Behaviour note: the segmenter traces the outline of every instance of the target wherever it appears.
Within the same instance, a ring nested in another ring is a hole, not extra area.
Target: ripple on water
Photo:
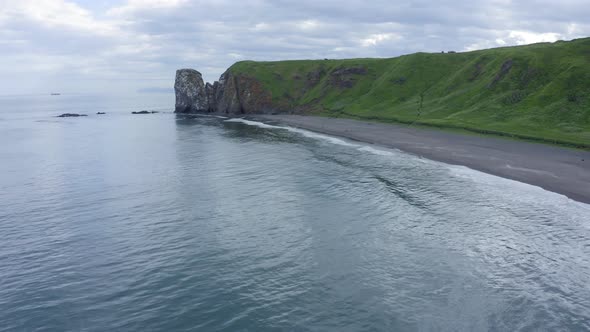
[[[131,118],[121,116],[99,129],[88,120],[61,127],[33,124],[23,130],[33,139],[20,141],[16,146],[2,146],[0,213],[0,331],[37,330],[307,330],[589,330],[590,312],[590,207],[539,188],[389,150],[296,129],[243,120],[208,118],[181,119]]]

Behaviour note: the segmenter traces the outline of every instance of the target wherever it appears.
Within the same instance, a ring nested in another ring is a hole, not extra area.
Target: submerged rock
[[[56,117],[77,117],[88,116],[85,114],[69,113],[66,113],[62,114]]]
[[[100,115],[104,115],[107,113],[103,112],[98,112],[95,114]]]
[[[176,71],[175,86],[175,94],[176,98],[175,111],[177,113],[186,113],[207,112],[209,108],[206,89],[201,73],[193,69],[180,69]]]
[[[160,113],[157,111],[151,111],[143,110],[141,111],[133,111],[132,114],[151,114]]]

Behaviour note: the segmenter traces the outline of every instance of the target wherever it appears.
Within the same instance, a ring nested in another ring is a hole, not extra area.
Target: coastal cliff
[[[192,69],[181,69],[176,72],[175,86],[176,102],[175,111],[179,113],[194,113],[207,111],[207,98],[201,73]]]
[[[566,42],[544,43],[467,52],[418,53],[392,58],[375,59],[313,60],[264,62],[242,61],[234,64],[215,82],[205,84],[200,73],[190,69],[178,69],[176,77],[176,113],[216,113],[224,115],[271,114],[305,114],[424,125],[468,130],[482,133],[504,135],[579,146],[590,146],[590,37]]]
[[[287,107],[283,108],[280,103],[273,103],[270,92],[265,90],[260,81],[246,75],[234,74],[229,70],[222,74],[219,80],[212,83],[204,83],[201,73],[192,69],[178,69],[176,75],[175,87],[176,99],[175,113],[216,113],[229,115],[263,113],[288,112]]]

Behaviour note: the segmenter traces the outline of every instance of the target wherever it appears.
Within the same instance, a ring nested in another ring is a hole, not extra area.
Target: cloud
[[[439,52],[443,50],[459,51],[590,36],[590,8],[585,0],[563,0],[559,2],[544,0],[458,0],[392,2],[388,0],[361,1],[357,0],[241,0],[194,1],[188,0],[106,0],[101,1],[49,0],[0,0],[0,70],[23,76],[23,82],[40,81],[35,84],[17,84],[7,75],[0,76],[0,89],[27,92],[32,88],[63,86],[98,91],[122,90],[136,91],[147,87],[156,88],[154,81],[164,88],[172,85],[175,69],[182,67],[196,67],[208,81],[215,80],[233,62],[246,59],[264,60],[365,57],[390,57],[421,51]]]
[[[396,39],[400,39],[401,37],[392,33],[380,33],[376,34],[373,34],[361,40],[360,42],[363,47],[366,47],[375,46],[381,43]]]
[[[5,25],[21,20],[30,21],[48,28],[62,27],[77,31],[94,34],[105,35],[112,35],[120,32],[116,22],[98,20],[94,18],[91,12],[74,3],[61,0],[21,0],[17,1],[6,1],[0,10],[0,24]]]
[[[121,6],[114,7],[107,11],[107,15],[112,16],[123,16],[132,14],[146,10],[148,11],[172,9],[177,8],[188,2],[188,0],[129,0],[125,5]]]
[[[510,31],[508,36],[508,40],[517,45],[522,45],[534,43],[545,42],[554,42],[560,39],[562,35],[558,33],[538,33],[526,31]]]

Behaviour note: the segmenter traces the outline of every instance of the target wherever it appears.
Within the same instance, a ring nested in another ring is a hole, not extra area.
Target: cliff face
[[[304,113],[317,109],[317,102],[324,96],[332,91],[341,91],[354,88],[357,82],[368,73],[366,66],[357,64],[338,66],[332,69],[323,65],[306,68],[300,73],[284,73],[282,69],[271,73],[252,70],[251,65],[256,63],[246,61],[232,66],[213,83],[204,83],[200,72],[192,69],[177,69],[175,85],[176,99],[175,113],[214,113],[227,115],[289,113]],[[311,102],[303,103],[298,103],[304,94],[319,89],[320,97]],[[326,86],[319,85],[325,78]]]
[[[181,69],[177,71],[175,84],[176,102],[175,113],[216,113],[230,115],[261,113],[288,112],[287,108],[283,107],[278,103],[273,103],[271,92],[265,89],[261,83],[256,79],[246,75],[234,74],[227,70],[217,82],[204,84],[201,74],[197,71],[192,69]]]
[[[201,75],[191,70],[180,70],[176,80],[177,112],[212,112],[229,115],[241,115],[255,113],[300,113],[339,117],[350,117],[388,122],[398,122],[456,128],[577,144],[590,145],[590,37],[567,42],[546,43],[458,53],[419,53],[385,59],[335,59],[267,62],[243,61],[234,64],[213,84],[203,84]]]
[[[207,98],[201,73],[192,69],[180,69],[176,71],[175,87],[176,101],[175,112],[180,113],[202,112],[208,110]]]

